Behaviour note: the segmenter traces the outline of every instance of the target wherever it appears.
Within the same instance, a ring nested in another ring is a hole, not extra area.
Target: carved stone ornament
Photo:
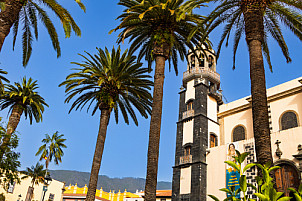
[[[282,152],[280,149],[279,144],[282,142],[278,140],[274,143],[277,145],[277,148],[275,153],[279,159],[280,159],[283,153]]]

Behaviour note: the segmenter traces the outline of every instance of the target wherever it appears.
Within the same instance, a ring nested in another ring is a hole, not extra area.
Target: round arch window
[[[210,135],[210,148],[218,146],[218,139],[216,135],[212,133]]]
[[[234,142],[244,140],[245,140],[245,128],[242,126],[237,126],[233,131],[233,135],[232,133],[233,139],[232,137],[233,141]]]
[[[282,115],[280,123],[281,123],[281,130],[284,130],[296,127],[298,127],[298,123],[296,114],[294,112],[290,111],[289,111],[287,112],[286,112]]]
[[[199,55],[200,62],[199,60],[199,67],[204,67],[205,63],[204,56],[201,52]]]

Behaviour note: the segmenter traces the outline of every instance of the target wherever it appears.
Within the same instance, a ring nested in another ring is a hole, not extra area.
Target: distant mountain
[[[144,190],[145,183],[145,179],[141,178],[126,177],[124,178],[111,178],[107,176],[103,175],[99,175],[97,188],[99,189],[102,187],[104,191],[108,192],[111,190],[115,190],[117,193],[119,190],[124,191],[126,188],[128,192],[136,192],[136,190]],[[84,172],[73,171],[65,170],[50,170],[50,174],[53,179],[63,182],[65,182],[67,187],[69,184],[74,185],[77,183],[78,187],[82,187],[89,183],[90,173]],[[165,190],[172,189],[172,183],[170,182],[166,182],[160,181],[157,185],[157,189],[160,190]]]

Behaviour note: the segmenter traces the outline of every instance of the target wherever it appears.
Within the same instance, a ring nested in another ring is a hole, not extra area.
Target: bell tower
[[[176,141],[175,164],[173,168],[172,195],[172,201],[206,201],[207,172],[206,153],[208,147],[218,145],[219,133],[219,124],[217,121],[217,115],[218,105],[222,104],[222,96],[219,89],[220,85],[220,76],[216,71],[216,57],[213,50],[206,50],[203,52],[196,48],[195,53],[188,51],[188,62],[187,69],[183,74],[183,86],[181,87],[179,105],[179,115],[177,125]]]

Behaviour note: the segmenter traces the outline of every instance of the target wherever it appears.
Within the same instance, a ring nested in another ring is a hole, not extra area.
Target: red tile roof
[[[156,197],[160,197],[163,198],[163,197],[167,198],[171,198],[172,196],[172,190],[157,190],[156,193]],[[144,197],[144,192],[142,192],[142,196]]]
[[[157,190],[156,192],[156,196],[159,197],[171,197],[172,195],[172,190]]]

